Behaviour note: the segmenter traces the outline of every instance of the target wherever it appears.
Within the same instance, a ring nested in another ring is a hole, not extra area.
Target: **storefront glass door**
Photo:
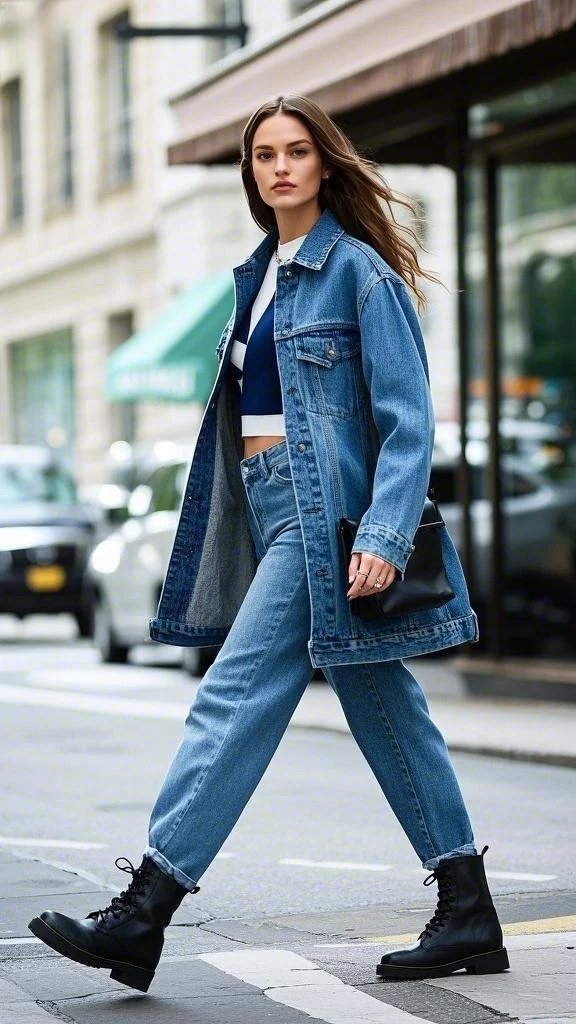
[[[462,251],[460,328],[462,361],[461,415],[466,443],[461,463],[468,539],[467,560],[473,600],[481,619],[481,649],[494,656],[514,655],[572,660],[576,657],[576,122],[576,75],[570,73],[478,104],[467,111],[467,147],[459,178],[459,217]]]
[[[575,586],[576,554],[576,180],[575,145],[572,137],[528,141],[497,156],[495,171],[495,208],[499,371],[499,433],[503,560],[501,575],[504,652],[566,657],[576,656]]]

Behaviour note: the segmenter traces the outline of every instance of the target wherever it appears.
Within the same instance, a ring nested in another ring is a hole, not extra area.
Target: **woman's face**
[[[279,213],[287,213],[311,204],[317,205],[320,186],[324,172],[320,153],[307,127],[296,117],[283,113],[277,113],[261,122],[255,133],[252,148],[252,171],[262,200]]]

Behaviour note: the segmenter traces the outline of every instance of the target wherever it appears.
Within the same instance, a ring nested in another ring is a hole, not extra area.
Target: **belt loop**
[[[267,454],[269,449],[263,449],[259,454],[260,466],[261,472],[264,479],[267,480],[270,476],[271,470],[268,464],[268,458]]]

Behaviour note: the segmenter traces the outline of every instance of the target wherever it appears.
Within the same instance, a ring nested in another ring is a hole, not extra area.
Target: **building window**
[[[105,190],[112,189],[131,181],[133,176],[133,119],[130,56],[130,45],[128,41],[119,39],[116,33],[118,28],[129,21],[129,12],[125,12],[100,27],[100,65],[101,125],[102,185]]]
[[[112,402],[109,407],[110,413],[108,420],[110,443],[120,440],[133,443],[136,435],[137,407],[135,402]],[[132,336],[134,332],[134,316],[132,310],[111,314],[108,320],[108,349],[110,354]]]
[[[48,134],[49,157],[48,163],[50,195],[49,206],[56,209],[70,204],[74,196],[74,173],[71,54],[70,40],[67,35],[62,35],[57,41],[54,47],[54,61],[50,78],[49,109],[49,122],[52,128]]]
[[[47,445],[60,450],[72,461],[74,449],[74,410],[73,345],[72,332],[68,329],[9,344],[9,359],[10,429],[11,439],[14,443]]]
[[[238,25],[242,20],[242,0],[208,0],[206,7],[206,22],[211,25]],[[229,36],[228,37],[207,39],[207,62],[211,63],[219,60],[241,47],[239,37]]]
[[[4,166],[6,197],[6,218],[8,226],[18,226],[23,222],[24,218],[23,157],[22,132],[22,116],[21,81],[17,78],[5,84],[1,91],[2,120],[4,143]]]

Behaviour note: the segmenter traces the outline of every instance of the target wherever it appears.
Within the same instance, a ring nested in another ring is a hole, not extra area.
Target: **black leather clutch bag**
[[[352,614],[368,619],[378,619],[439,606],[449,601],[455,596],[446,575],[442,557],[441,532],[443,520],[433,493],[429,491],[413,542],[414,548],[408,560],[403,580],[399,576],[384,592],[354,599],[350,602]],[[359,523],[353,519],[341,518],[338,525],[341,548],[345,565],[346,581],[354,542]]]

